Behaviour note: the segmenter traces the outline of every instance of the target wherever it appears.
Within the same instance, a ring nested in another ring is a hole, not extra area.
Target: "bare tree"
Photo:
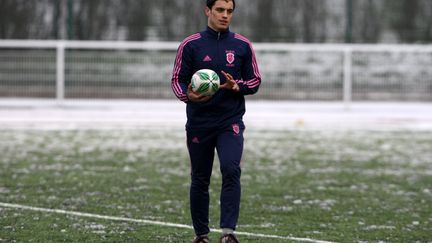
[[[36,11],[34,11],[39,3],[35,1],[17,0],[0,0],[0,38],[7,38],[16,39],[29,38],[29,32],[31,29],[30,23],[38,22],[38,15]]]
[[[415,35],[416,29],[416,17],[419,13],[419,0],[400,0],[396,1],[392,0],[387,0],[386,4],[388,8],[387,10],[389,14],[388,19],[389,17],[390,27],[399,37],[400,41],[408,43],[415,42],[419,38]]]
[[[122,39],[129,40],[180,40],[187,36],[203,29],[206,24],[206,18],[204,14],[205,0],[59,0],[0,0],[0,39],[65,39],[69,38],[84,40]],[[232,26],[233,31],[244,34],[253,41],[268,42],[322,42],[343,41],[346,20],[345,9],[345,0],[237,0],[237,7]],[[392,40],[408,43],[432,41],[432,0],[353,0],[353,16],[352,35],[354,42],[363,42],[374,43],[384,40],[382,36],[395,36]]]
[[[416,20],[422,25],[421,28],[421,33],[422,31],[420,38],[424,42],[428,43],[432,42],[432,1],[428,0],[422,0],[420,3],[420,14],[421,16]]]
[[[302,17],[303,37],[303,42],[320,42],[325,41],[326,37],[326,20],[325,22],[326,14],[326,10],[325,5],[323,1],[307,0],[302,0]]]
[[[353,32],[354,42],[359,42],[376,43],[380,38],[383,26],[383,22],[382,16],[384,16],[382,5],[383,3],[382,1],[368,0],[363,1],[354,3],[355,9],[362,9],[362,11],[356,11],[354,17]]]
[[[76,39],[91,40],[95,40],[102,39],[108,27],[109,18],[114,17],[107,14],[109,13],[108,9],[112,2],[109,0],[93,0],[89,1],[81,0],[74,0],[73,11],[74,34]]]
[[[273,11],[274,1],[258,1],[256,3],[256,8],[259,10],[254,18],[252,19],[251,23],[254,27],[255,31],[252,37],[255,41],[270,41],[275,34],[275,30],[276,24],[273,18]]]
[[[118,17],[121,22],[125,24],[127,31],[127,40],[145,40],[150,33],[149,29],[152,25],[152,11],[154,10],[156,1],[136,0],[122,0],[121,3],[121,9],[121,13]]]

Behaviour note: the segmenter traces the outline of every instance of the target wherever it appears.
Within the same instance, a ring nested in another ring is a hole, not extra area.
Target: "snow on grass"
[[[386,239],[374,234],[391,231],[399,237],[407,235],[406,240],[421,239],[432,223],[430,212],[432,163],[432,133],[425,131],[294,131],[246,130],[242,177],[243,189],[242,212],[240,226],[256,231],[271,234],[288,234],[312,237],[318,235],[324,239],[333,240],[354,239],[355,235],[360,235],[358,239]],[[31,205],[82,211],[189,224],[188,206],[189,164],[183,130],[129,130],[0,130],[0,152],[0,197],[2,201],[19,202]],[[58,223],[57,231],[67,234],[81,229],[103,237],[139,231],[135,228],[128,230],[128,226],[88,221],[71,218],[72,226],[66,227]],[[216,227],[219,207],[217,194],[220,189],[220,174],[216,160],[211,187],[212,201],[210,209],[212,227]],[[8,210],[0,208],[4,212],[8,212],[6,219],[26,216],[21,213],[14,214]],[[10,226],[9,220],[3,226]]]

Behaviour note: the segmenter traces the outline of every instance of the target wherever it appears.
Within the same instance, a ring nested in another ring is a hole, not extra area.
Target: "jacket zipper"
[[[216,53],[217,57],[217,63],[216,61],[217,65],[217,68],[220,68],[220,60],[219,45],[221,32],[218,32],[217,43],[217,53],[216,51],[217,55]]]

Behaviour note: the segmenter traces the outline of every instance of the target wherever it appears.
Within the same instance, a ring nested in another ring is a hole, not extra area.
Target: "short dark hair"
[[[217,0],[207,0],[207,4],[206,2],[207,7],[211,9],[214,5]],[[227,1],[232,1],[233,3],[233,9],[234,7],[234,10],[236,5],[235,0],[229,0]]]

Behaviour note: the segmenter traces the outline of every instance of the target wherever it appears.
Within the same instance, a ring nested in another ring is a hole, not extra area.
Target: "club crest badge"
[[[235,61],[235,52],[233,51],[227,50],[226,53],[226,61],[228,62],[227,66],[230,65],[230,66],[235,64],[232,63]]]
[[[235,135],[238,135],[240,132],[240,128],[238,124],[232,124],[232,127]]]

